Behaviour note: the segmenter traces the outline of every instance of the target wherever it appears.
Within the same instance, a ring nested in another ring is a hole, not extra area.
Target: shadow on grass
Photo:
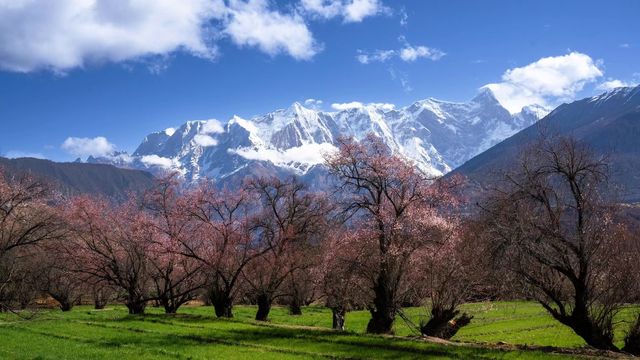
[[[385,359],[431,357],[492,359],[504,357],[507,351],[435,344],[409,339],[402,339],[352,333],[348,332],[343,333],[330,330],[288,327],[266,323],[257,324],[238,319],[219,319],[214,316],[187,314],[168,315],[161,314],[125,315],[115,318],[99,318],[69,319],[69,323],[76,323],[88,326],[96,330],[86,332],[76,331],[76,335],[51,330],[19,326],[14,327],[22,331],[63,340],[83,343],[96,347],[107,349],[114,349],[123,347],[140,349],[151,354],[171,355],[179,358],[188,357],[189,351],[202,344],[212,344],[249,349],[257,349],[256,353],[267,352],[278,354],[287,354],[306,358],[315,357],[350,359],[380,358]],[[151,328],[140,327],[140,322],[158,324],[163,326]],[[177,332],[176,326],[183,330]]]
[[[497,358],[505,351],[442,345],[420,341],[359,334],[348,332],[336,332],[331,330],[288,327],[267,323],[249,323],[245,321],[196,315],[146,315],[143,317],[137,316],[116,320],[116,323],[126,319],[190,328],[200,328],[201,334],[169,334],[136,328],[90,324],[96,326],[102,326],[135,332],[150,333],[156,339],[145,339],[140,343],[136,342],[135,346],[151,347],[171,342],[173,346],[180,347],[198,344],[219,344],[259,349],[265,351],[295,355],[350,359],[370,358],[371,355],[362,356],[363,352],[375,351],[375,358],[425,357],[470,358]],[[203,326],[207,324],[222,323],[239,325],[244,328],[220,328]],[[179,320],[185,323],[176,323],[175,320]],[[315,349],[313,351],[302,349]]]

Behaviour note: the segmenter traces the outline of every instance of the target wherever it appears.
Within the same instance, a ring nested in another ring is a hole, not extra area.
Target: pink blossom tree
[[[439,210],[451,204],[450,187],[434,185],[433,180],[425,177],[417,168],[402,158],[391,153],[390,149],[376,136],[370,135],[360,142],[349,139],[341,139],[338,153],[327,155],[327,164],[331,172],[338,179],[338,189],[342,194],[344,213],[365,233],[359,246],[370,262],[362,265],[374,295],[369,307],[371,317],[366,330],[371,333],[391,333],[397,311],[409,294],[408,274],[415,265],[419,254],[427,247],[442,240],[445,222],[439,219]]]
[[[483,258],[478,250],[478,244],[469,237],[464,236],[462,227],[456,217],[424,216],[424,220],[442,222],[438,225],[431,223],[432,228],[437,228],[440,232],[440,240],[425,248],[420,252],[413,276],[420,295],[422,299],[428,299],[427,306],[429,313],[428,319],[420,323],[420,332],[424,335],[448,339],[452,337],[464,326],[469,324],[473,317],[464,313],[460,314],[459,306],[470,299],[475,294],[486,273],[482,266]]]
[[[69,253],[74,255],[74,263],[76,270],[98,281],[102,281],[124,291],[124,301],[130,314],[143,314],[148,301],[154,298],[150,291],[151,287],[150,267],[148,255],[153,241],[153,231],[148,226],[148,221],[133,199],[122,205],[116,206],[103,199],[82,196],[72,199],[66,206],[66,217],[72,233],[68,247]]]
[[[11,178],[0,171],[0,311],[8,309],[19,293],[27,294],[19,283],[24,283],[25,278],[24,270],[25,264],[24,260],[31,256],[37,246],[61,238],[65,233],[64,223],[51,205],[53,194],[46,185],[30,176],[24,176],[17,178]]]
[[[183,255],[183,244],[190,238],[194,236],[194,229],[191,223],[185,197],[180,191],[180,185],[175,173],[158,180],[153,188],[145,193],[143,199],[144,207],[148,216],[142,217],[151,234],[149,238],[150,243],[148,247],[149,274],[153,284],[153,293],[155,298],[164,308],[166,313],[175,313],[181,305],[195,298],[199,289],[204,286],[203,264],[192,257]]]
[[[355,308],[360,308],[366,306],[372,296],[367,279],[368,271],[363,271],[368,263],[367,252],[361,251],[362,239],[362,233],[357,231],[351,231],[342,227],[337,227],[329,233],[323,245],[322,260],[317,270],[319,287],[325,300],[325,305],[332,310],[332,329],[344,331],[347,312]]]
[[[203,182],[187,195],[188,205],[185,205],[194,229],[191,236],[185,239],[182,244],[182,251],[185,256],[196,259],[203,264],[206,275],[207,296],[214,306],[215,312],[218,317],[233,317],[232,309],[235,299],[243,289],[244,281],[243,272],[248,265],[266,252],[266,248],[254,241],[250,228],[255,210],[258,205],[254,196],[241,188],[235,191],[217,189],[212,185]]]

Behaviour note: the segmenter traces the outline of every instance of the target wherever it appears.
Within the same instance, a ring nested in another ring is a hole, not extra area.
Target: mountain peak
[[[295,101],[297,102],[292,103],[286,111],[287,114],[295,114],[299,115],[303,114],[307,114],[311,112],[315,112],[315,111],[306,107],[299,102]]]
[[[629,98],[640,94],[640,85],[634,87],[618,87],[593,97],[586,100],[589,102],[599,102],[601,103],[612,99]]]
[[[496,97],[494,93],[490,88],[486,87],[481,87],[477,95],[470,101],[474,103],[479,103],[500,104]]]

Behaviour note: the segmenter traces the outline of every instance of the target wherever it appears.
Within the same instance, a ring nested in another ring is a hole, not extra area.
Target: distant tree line
[[[477,204],[469,205],[462,177],[429,178],[371,134],[365,140],[340,139],[338,152],[326,156],[326,165],[335,185],[329,192],[313,192],[295,178],[248,178],[240,188],[219,188],[205,181],[187,187],[175,173],[158,180],[153,188],[120,204],[91,195],[63,199],[30,177],[0,176],[0,310],[14,311],[32,306],[35,300],[44,296],[54,299],[65,312],[81,300],[90,298],[99,310],[114,300],[125,304],[131,314],[143,314],[147,306],[158,306],[172,314],[189,301],[200,299],[213,306],[217,317],[233,317],[233,304],[248,303],[257,305],[256,320],[267,321],[273,304],[287,305],[292,315],[301,314],[303,306],[320,302],[332,310],[333,328],[344,331],[347,313],[354,309],[367,309],[371,315],[366,332],[391,333],[397,317],[405,318],[402,307],[426,305],[429,316],[413,328],[424,335],[449,338],[473,319],[459,309],[467,301],[502,299],[532,299],[540,303],[549,314],[596,348],[618,351],[613,341],[614,317],[624,305],[640,300],[640,241],[634,224],[619,205],[602,196],[608,187],[606,162],[572,139],[543,139],[523,150],[517,165],[505,171],[491,189],[485,190]],[[623,351],[640,355],[640,315],[628,328]]]

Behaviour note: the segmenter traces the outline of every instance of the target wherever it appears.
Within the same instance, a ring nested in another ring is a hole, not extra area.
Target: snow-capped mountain
[[[220,180],[236,175],[274,173],[308,175],[323,162],[323,154],[335,150],[336,140],[341,136],[352,136],[358,140],[370,133],[377,135],[395,152],[411,160],[426,174],[437,175],[447,173],[467,160],[542,118],[548,111],[540,107],[524,107],[520,113],[510,114],[496,99],[490,90],[484,88],[476,97],[465,103],[448,102],[429,98],[398,109],[388,104],[358,104],[343,105],[339,111],[328,112],[311,109],[295,102],[290,107],[247,119],[235,115],[224,124],[216,120],[190,121],[177,128],[149,134],[133,154],[118,153],[111,156],[87,159],[91,162],[109,163],[117,166],[151,170],[166,170],[179,171],[188,180],[196,180],[203,177]]]

